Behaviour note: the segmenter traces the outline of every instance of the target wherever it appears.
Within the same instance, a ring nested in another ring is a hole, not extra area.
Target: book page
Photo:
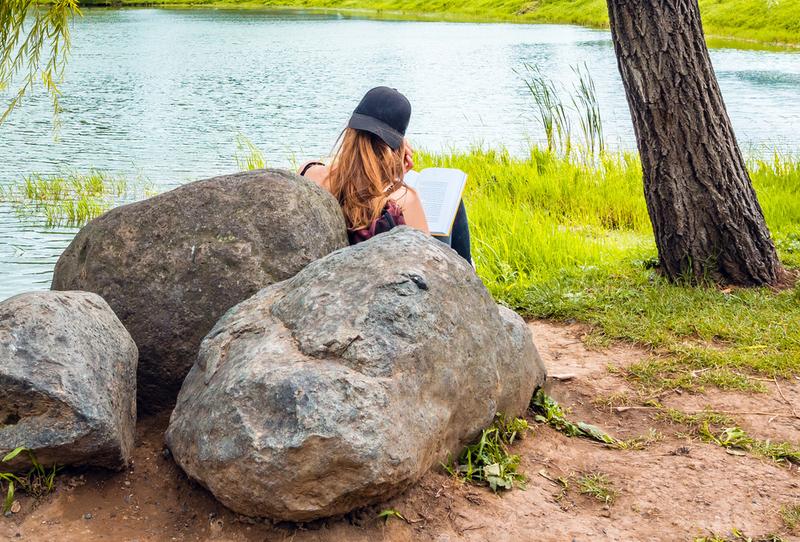
[[[406,185],[416,190],[420,175],[418,171],[413,170],[409,170],[405,175],[403,180]]]
[[[450,234],[466,180],[466,174],[458,169],[438,168],[428,168],[419,173],[411,171],[406,174],[404,181],[418,192],[431,234],[441,236]]]

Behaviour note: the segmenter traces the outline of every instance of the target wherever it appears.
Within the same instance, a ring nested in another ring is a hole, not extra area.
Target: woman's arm
[[[418,193],[414,190],[408,187],[403,187],[393,193],[389,198],[396,201],[402,210],[406,224],[429,235],[430,231]]]
[[[429,235],[430,231],[418,193],[412,188],[406,186],[394,192],[389,198],[398,203],[402,210],[406,224]],[[402,147],[403,157],[403,165],[404,173],[407,173],[414,168],[413,155],[413,150],[408,139],[404,138]]]

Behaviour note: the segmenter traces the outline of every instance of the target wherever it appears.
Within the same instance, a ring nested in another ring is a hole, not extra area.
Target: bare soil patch
[[[725,449],[684,436],[685,428],[657,420],[650,409],[633,409],[617,412],[612,407],[636,393],[625,380],[607,370],[608,365],[624,366],[649,356],[648,352],[624,344],[601,350],[588,349],[581,339],[586,329],[543,322],[530,323],[550,375],[572,378],[550,381],[547,392],[570,410],[569,419],[596,424],[616,437],[627,439],[656,432],[661,438],[642,450],[616,450],[585,440],[570,438],[548,427],[536,426],[534,433],[514,447],[529,478],[528,488],[497,495],[485,488],[465,486],[435,469],[410,491],[384,504],[342,517],[306,525],[277,525],[237,516],[216,502],[207,491],[187,479],[163,450],[164,416],[140,420],[133,467],[124,472],[72,471],[61,474],[56,492],[38,503],[21,497],[21,512],[0,520],[0,539],[40,541],[179,541],[202,540],[237,541],[406,541],[641,540],[689,540],[713,532],[725,536],[735,527],[754,537],[776,532],[785,540],[800,540],[800,533],[789,532],[778,515],[782,505],[800,503],[800,474],[795,466],[784,466],[750,455],[730,455]],[[671,393],[658,400],[680,411],[709,408],[735,412],[790,413],[795,404],[800,410],[800,380],[764,383],[770,391],[764,395],[711,391],[701,395]],[[743,413],[732,418],[755,437],[799,443],[800,418]],[[618,496],[611,505],[580,492],[578,478],[588,473],[604,473]],[[408,521],[392,518],[387,522],[376,518],[382,509],[397,509]]]

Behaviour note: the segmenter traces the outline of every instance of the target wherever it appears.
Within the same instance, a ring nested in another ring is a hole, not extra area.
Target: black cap
[[[387,87],[376,87],[367,92],[354,111],[348,123],[348,127],[369,132],[379,137],[393,150],[397,150],[401,147],[410,118],[411,112],[411,105],[407,98],[395,89]]]

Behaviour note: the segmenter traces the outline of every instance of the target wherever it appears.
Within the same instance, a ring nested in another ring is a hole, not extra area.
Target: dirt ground
[[[583,328],[535,321],[530,324],[550,375],[573,378],[550,380],[547,392],[570,410],[569,418],[596,424],[620,439],[658,433],[660,438],[642,450],[618,450],[564,435],[548,427],[536,425],[534,433],[514,447],[530,480],[526,490],[515,490],[499,496],[485,488],[462,485],[441,472],[431,471],[417,486],[385,504],[337,518],[306,525],[276,524],[239,517],[218,504],[207,491],[187,479],[163,450],[162,436],[167,417],[140,420],[134,463],[127,472],[112,474],[95,471],[62,473],[55,493],[37,503],[22,496],[20,512],[0,520],[0,539],[35,541],[288,541],[491,541],[688,540],[712,534],[728,535],[735,527],[753,538],[774,532],[786,540],[800,540],[800,533],[788,532],[779,515],[780,506],[800,504],[800,471],[749,455],[732,455],[724,449],[680,434],[687,428],[656,420],[651,409],[616,410],[596,405],[595,398],[633,391],[624,379],[608,371],[607,366],[624,366],[648,356],[648,352],[622,345],[599,351],[587,349],[582,342]],[[800,419],[791,416],[793,405],[800,407],[800,380],[767,383],[768,394],[744,394],[714,391],[699,395],[670,393],[659,398],[664,404],[683,410],[710,408],[743,414],[732,415],[741,426],[756,437],[800,442]],[[611,505],[579,492],[574,480],[586,473],[604,473],[619,495]],[[383,509],[397,509],[407,520],[392,518],[387,522],[376,517]],[[566,492],[558,478],[570,479]]]

